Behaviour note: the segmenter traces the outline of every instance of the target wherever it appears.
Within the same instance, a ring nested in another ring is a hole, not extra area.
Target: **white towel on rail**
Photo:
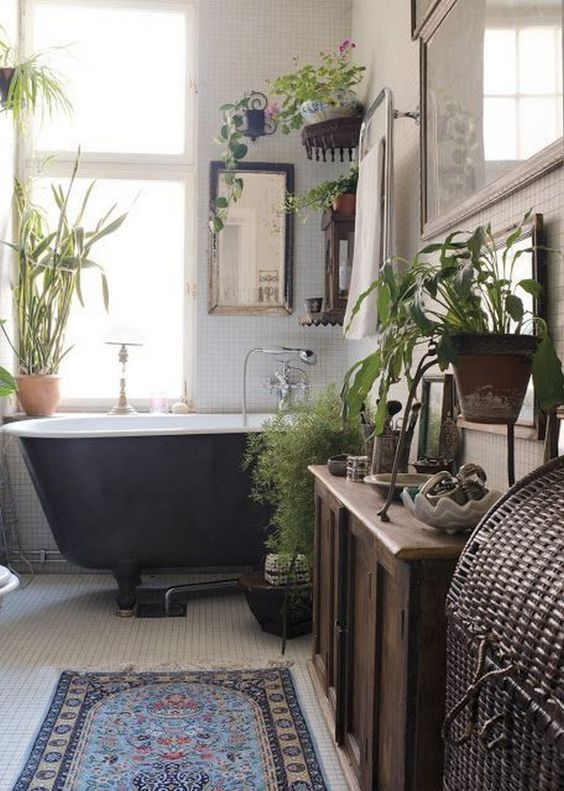
[[[363,158],[360,164],[357,191],[354,252],[350,286],[346,312],[344,320],[345,334],[348,339],[358,339],[376,335],[378,321],[376,300],[377,294],[376,289],[362,303],[359,311],[355,316],[348,331],[346,329],[349,323],[353,309],[359,297],[378,276],[383,256],[384,194],[385,196],[384,171],[386,148],[385,136],[382,136]]]

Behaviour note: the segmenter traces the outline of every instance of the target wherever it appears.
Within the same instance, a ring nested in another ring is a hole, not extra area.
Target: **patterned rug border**
[[[330,787],[321,758],[318,738],[304,705],[303,696],[291,667],[295,664],[294,660],[275,660],[271,658],[259,664],[255,661],[241,662],[237,660],[217,662],[206,660],[192,660],[188,663],[169,662],[150,665],[126,663],[111,663],[101,668],[98,664],[95,669],[89,666],[60,670],[57,681],[45,707],[38,727],[31,739],[30,748],[24,758],[12,791],[27,791],[40,765],[43,754],[65,702],[71,682],[78,677],[100,677],[117,674],[182,677],[186,674],[195,673],[206,676],[224,672],[228,673],[247,672],[279,672],[289,710],[294,721],[305,761],[312,779],[311,791],[328,791]],[[79,732],[73,736],[72,743],[75,748],[81,736]],[[68,760],[69,765],[72,755]]]

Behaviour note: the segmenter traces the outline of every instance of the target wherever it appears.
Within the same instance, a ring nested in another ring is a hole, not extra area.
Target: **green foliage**
[[[281,105],[274,118],[281,124],[282,133],[288,134],[302,126],[303,122],[299,107],[306,101],[316,100],[333,105],[335,101],[335,92],[341,90],[349,90],[361,81],[366,67],[351,64],[351,51],[355,44],[347,40],[341,44],[336,52],[321,52],[317,65],[307,64],[299,68],[299,58],[294,58],[295,71],[279,76],[271,82],[272,93],[281,99]]]
[[[302,194],[289,195],[286,201],[285,207],[288,212],[297,212],[305,210],[324,210],[331,207],[336,198],[343,194],[356,192],[358,177],[358,166],[354,163],[349,172],[332,181],[321,182],[306,193]]]
[[[564,403],[564,381],[561,363],[557,356],[545,322],[526,310],[522,298],[524,292],[539,297],[541,285],[530,278],[514,283],[513,274],[518,257],[534,248],[515,248],[523,233],[523,225],[531,215],[529,211],[519,226],[509,234],[501,247],[495,242],[490,225],[480,226],[472,233],[451,233],[444,242],[430,245],[420,250],[406,270],[398,274],[389,261],[384,266],[380,276],[359,298],[353,309],[351,322],[365,299],[377,296],[380,322],[378,348],[364,359],[354,364],[346,374],[342,394],[345,415],[355,416],[378,379],[379,408],[376,415],[376,434],[382,430],[389,387],[403,376],[411,383],[414,351],[419,345],[435,351],[441,371],[456,362],[457,354],[451,336],[458,334],[518,334],[535,328],[541,340],[533,360],[533,379],[541,408],[547,412]],[[426,256],[438,254],[438,261],[430,262]]]
[[[52,195],[58,211],[57,222],[51,228],[43,211],[32,203],[26,186],[16,179],[14,195],[17,214],[18,236],[16,243],[1,242],[16,252],[16,270],[14,296],[17,332],[17,340],[13,343],[8,336],[3,321],[0,326],[17,357],[21,374],[56,374],[61,361],[70,350],[65,344],[65,331],[75,295],[83,306],[81,283],[85,270],[95,270],[100,274],[104,304],[108,310],[109,294],[105,270],[90,257],[92,248],[101,239],[117,230],[125,220],[126,214],[114,217],[115,205],[88,231],[83,226],[83,219],[95,182],[88,186],[76,217],[71,221],[68,206],[78,169],[77,159],[66,192],[61,185],[51,185]]]
[[[40,110],[42,115],[52,115],[59,111],[70,113],[72,108],[66,93],[66,88],[63,80],[59,74],[44,61],[49,51],[40,52],[20,60],[16,49],[9,44],[4,30],[0,25],[0,67],[10,68],[14,69],[4,104],[4,111],[11,113],[15,129],[20,134],[25,132],[28,122],[32,115]]]
[[[252,469],[253,499],[271,504],[274,508],[273,523],[275,530],[268,543],[271,550],[293,556],[297,553],[305,553],[311,560],[313,549],[314,501],[314,479],[307,470],[308,465],[325,463],[330,456],[343,453],[362,453],[363,441],[360,425],[356,423],[343,426],[340,417],[340,402],[334,388],[330,388],[310,402],[279,413],[269,421],[263,432],[248,435],[245,466]]]
[[[214,141],[225,148],[221,158],[225,166],[225,171],[223,178],[227,187],[227,195],[219,195],[211,209],[209,224],[210,231],[215,234],[222,230],[228,217],[229,206],[239,200],[243,189],[243,179],[235,174],[239,163],[248,154],[248,147],[243,141],[244,134],[240,131],[244,122],[244,111],[249,109],[250,95],[246,94],[234,103],[225,104],[220,108],[221,118],[220,132]]]

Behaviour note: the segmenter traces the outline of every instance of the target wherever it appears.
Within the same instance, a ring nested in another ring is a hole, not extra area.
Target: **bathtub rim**
[[[256,433],[261,431],[264,423],[273,417],[273,413],[252,413],[247,416],[247,425],[243,424],[242,414],[238,413],[192,413],[184,415],[140,413],[120,416],[96,413],[71,413],[63,415],[59,414],[51,417],[20,419],[4,424],[1,428],[2,434],[12,437],[40,439],[67,439],[174,436],[211,434]],[[221,425],[217,418],[233,418],[233,422]],[[115,424],[111,427],[102,425],[105,421]],[[158,422],[158,425],[146,425]],[[99,421],[99,426],[93,425]]]

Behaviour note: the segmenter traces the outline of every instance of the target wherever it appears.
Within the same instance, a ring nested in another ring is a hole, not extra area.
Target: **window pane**
[[[489,162],[496,161],[517,160],[516,100],[512,98],[485,98],[484,103],[484,141],[485,159]]]
[[[130,350],[128,370],[128,394],[133,398],[146,398],[157,391],[176,398],[181,391],[183,343],[184,243],[185,193],[183,182],[99,180],[94,188],[84,226],[88,229],[117,200],[121,211],[129,209],[129,215],[122,228],[98,243],[92,250],[92,259],[103,266],[108,274],[110,293],[110,311],[106,313],[103,306],[99,276],[89,272],[83,276],[84,309],[77,302],[72,311],[66,340],[76,344],[62,365],[63,399],[86,398],[117,398],[119,386],[118,347],[104,344],[108,338],[116,340],[141,339],[144,345]],[[41,179],[34,190],[35,200],[43,206],[52,206],[48,192],[51,179]],[[75,185],[73,206],[77,206],[89,182],[80,178]]]
[[[47,120],[39,131],[37,145],[40,150],[76,150],[79,144],[86,152],[119,152],[165,154],[180,154],[185,150],[186,74],[186,16],[180,12],[88,6],[55,5],[37,2],[34,13],[33,50],[69,44],[68,49],[52,51],[50,60],[68,81],[74,110],[71,122],[63,115]]]
[[[562,119],[560,102],[555,98],[526,97],[519,100],[519,150],[521,159],[526,159],[550,144],[562,134]]]
[[[561,34],[560,29],[552,27],[526,28],[519,31],[519,89],[521,94],[547,94],[554,93],[557,89],[559,65],[557,57],[558,45]]]
[[[484,37],[484,95],[503,95],[514,94],[516,90],[517,69],[516,36],[515,30],[495,29],[486,29]]]

